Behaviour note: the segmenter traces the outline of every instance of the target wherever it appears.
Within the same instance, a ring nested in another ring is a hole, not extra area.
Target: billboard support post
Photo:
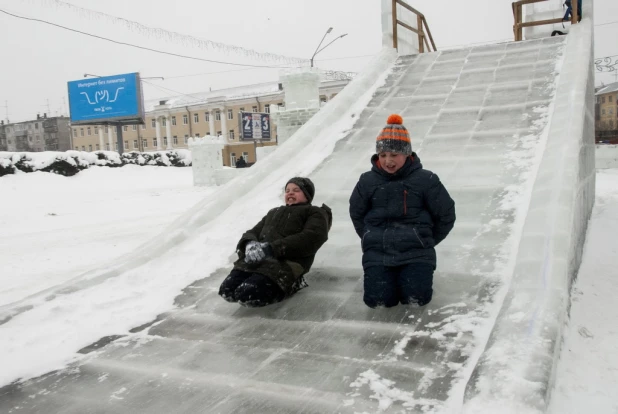
[[[123,128],[122,124],[118,123],[116,123],[117,141],[118,151],[119,155],[122,155],[124,151],[123,134]]]

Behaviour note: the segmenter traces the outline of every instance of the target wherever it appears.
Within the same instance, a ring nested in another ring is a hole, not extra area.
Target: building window
[[[146,124],[141,124],[141,129],[144,130],[146,129]]]
[[[28,138],[29,142],[32,142],[33,138],[32,140],[32,136],[31,136],[29,137]]]
[[[115,141],[114,146],[116,151],[118,151],[118,143],[116,142]]]
[[[142,139],[142,145],[144,149],[148,147],[148,143],[147,139]]]
[[[99,144],[96,144],[96,150],[99,151],[100,149],[100,148]]]
[[[258,113],[258,107],[256,106],[252,106],[252,112],[256,113],[257,111]]]
[[[184,139],[184,143],[185,145],[188,144],[188,140],[189,136],[186,134],[185,133]]]
[[[264,112],[266,113],[270,113],[270,104],[265,104],[264,108]]]
[[[613,115],[613,108],[610,108],[609,111],[609,115]]]
[[[193,115],[194,121],[194,123],[197,123],[195,124],[199,123],[199,115],[198,113],[194,113]]]
[[[222,132],[221,131],[217,131],[217,136],[221,136],[222,134]]]
[[[605,115],[606,114],[606,110],[604,109],[602,109],[602,115]]]
[[[172,121],[172,126],[176,126],[177,125],[176,120],[176,116],[172,116],[171,121],[172,119],[171,123]]]
[[[124,143],[124,149],[127,150],[129,149],[129,145],[128,140],[125,140]]]
[[[612,131],[614,127],[614,123],[613,120],[610,120],[609,123],[609,129],[612,129]]]
[[[221,119],[221,115],[220,111],[216,111],[215,114],[215,119],[216,121],[220,121]]]
[[[76,128],[73,129],[73,134],[74,136],[78,136],[78,133]]]
[[[128,126],[126,125],[123,126],[123,131],[126,131],[124,132],[128,131]]]
[[[164,137],[163,140],[163,145],[167,146],[168,145],[168,141],[167,137]]]
[[[210,136],[211,135],[209,131],[208,133],[207,131],[206,136]]]
[[[199,135],[201,134],[197,133],[194,135],[198,138],[201,136]]]
[[[76,146],[75,149],[77,151],[79,151],[79,146]]]
[[[602,97],[602,103],[605,103],[605,97]]]
[[[210,116],[209,118],[209,113],[207,112],[205,112],[204,116],[205,122],[210,122],[209,120]]]
[[[178,144],[178,138],[175,134],[175,136],[173,136],[173,144],[176,145]]]
[[[157,138],[153,138],[153,146],[155,149],[158,145]]]
[[[164,117],[162,120],[162,126],[163,126],[165,127],[167,123],[167,118]]]
[[[91,152],[92,152],[92,145],[88,145],[88,151]]]
[[[138,145],[138,140],[133,140],[133,147],[134,149],[138,149],[139,148]]]
[[[37,123],[35,123],[35,129],[39,129],[39,124]],[[610,97],[610,103],[611,101],[611,95]]]
[[[82,151],[85,151],[86,150],[84,145],[83,147],[82,145]]]
[[[91,136],[91,128],[89,127],[87,127],[87,135],[90,136]]]
[[[94,134],[97,135],[98,135],[98,126],[95,126],[94,129]]]
[[[107,126],[105,126],[105,128],[104,132],[107,134],[109,131],[109,127]]]
[[[154,128],[156,127],[156,119],[152,119],[151,122],[151,127]]]
[[[106,143],[105,146],[105,148],[108,152],[110,150],[109,143]]]
[[[188,123],[188,115],[184,114],[186,115],[183,115],[183,125],[187,125]]]
[[[228,109],[227,114],[227,118],[228,120],[232,120],[233,118],[233,111],[232,109]]]
[[[239,110],[240,112],[244,112],[245,110],[245,108],[244,107],[240,107]]]
[[[37,135],[35,136],[36,142],[40,142],[40,136]]]
[[[608,95],[608,102],[610,102],[611,103],[613,98],[614,97],[610,95],[609,97]]]
[[[137,130],[137,125],[132,125],[132,130],[135,131]]]
[[[232,167],[233,165],[233,168],[236,164],[236,155],[235,153],[231,153],[230,156],[230,163]]]
[[[247,162],[249,161],[249,154],[247,152],[243,152],[242,155],[244,160]]]
[[[235,137],[234,130],[229,130],[229,138],[230,140],[234,140]]]

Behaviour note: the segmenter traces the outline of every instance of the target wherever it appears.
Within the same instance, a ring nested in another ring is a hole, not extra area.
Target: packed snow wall
[[[554,381],[554,369],[560,354],[562,330],[568,316],[570,289],[580,265],[587,226],[594,202],[595,184],[593,34],[592,5],[587,1],[584,5],[585,20],[573,27],[567,41],[565,58],[556,93],[547,142],[537,174],[519,246],[512,282],[486,348],[468,384],[466,391],[466,412],[474,412],[481,402],[493,401],[496,407],[525,407],[543,411],[548,403]],[[510,357],[507,365],[504,360],[505,355]]]
[[[596,146],[596,168],[599,169],[618,168],[618,145],[610,145],[602,144]]]

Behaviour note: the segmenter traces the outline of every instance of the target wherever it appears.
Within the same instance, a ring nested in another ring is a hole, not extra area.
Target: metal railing
[[[436,47],[424,15],[412,7],[401,0],[392,0],[393,47],[398,50],[398,25],[410,30],[418,35],[419,49],[419,53],[425,53],[425,46],[427,47],[427,51],[437,51]],[[417,15],[417,27],[416,29],[398,19],[397,14],[397,6],[398,4]]]
[[[549,0],[520,0],[512,3],[512,7],[515,21],[513,28],[514,31],[515,41],[519,41],[523,40],[523,28],[544,25],[562,23],[564,22],[563,18],[557,18],[537,21],[523,22],[523,5],[542,2]],[[572,0],[571,24],[576,24],[579,20],[578,0]]]

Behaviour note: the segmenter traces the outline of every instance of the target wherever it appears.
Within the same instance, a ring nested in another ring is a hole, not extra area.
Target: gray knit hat
[[[289,179],[284,188],[290,183],[294,183],[301,189],[310,204],[313,199],[315,192],[315,188],[313,182],[309,178],[301,177],[294,177]]]

